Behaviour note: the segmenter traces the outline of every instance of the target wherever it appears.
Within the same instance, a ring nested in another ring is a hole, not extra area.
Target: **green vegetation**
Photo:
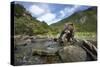
[[[78,12],[69,17],[62,20],[56,23],[52,24],[51,23],[51,27],[55,29],[57,32],[61,32],[61,31],[63,28],[65,23],[66,23],[70,22],[74,24],[76,31],[77,32],[96,32],[97,30],[96,31],[97,25],[97,12],[96,7],[91,7],[93,8],[89,8],[89,9],[84,11]]]
[[[22,34],[27,35],[48,35],[53,36],[51,35],[56,36],[58,35],[56,34],[58,34],[63,30],[64,24],[68,22],[72,22],[75,26],[76,33],[77,32],[84,32],[82,33],[89,32],[94,32],[92,33],[96,32],[95,33],[97,32],[96,27],[97,29],[97,14],[96,7],[94,7],[84,11],[78,12],[74,14],[68,18],[66,18],[56,23],[50,25],[50,27],[47,23],[43,22],[45,21],[41,22],[37,20],[33,17],[32,18],[31,14],[27,11],[26,10],[22,5],[16,4],[15,3],[14,14],[14,25],[15,35],[24,35]]]
[[[25,13],[25,9],[22,5],[18,4],[17,3],[14,7],[14,16],[18,17],[22,16],[23,13]]]
[[[46,34],[50,32],[50,27],[44,22],[40,22],[31,16],[31,14],[25,10],[25,9],[22,5],[16,4],[15,3],[15,7],[14,12],[15,10],[14,19],[14,28],[15,26],[14,30],[15,28],[15,32],[16,36],[18,34],[33,35],[44,34]]]
[[[93,41],[98,40],[95,38],[97,38],[96,34],[97,35],[95,32],[76,32],[75,34],[75,38],[82,39],[91,40],[95,40]]]

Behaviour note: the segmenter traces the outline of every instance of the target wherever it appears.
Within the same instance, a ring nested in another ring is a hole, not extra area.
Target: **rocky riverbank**
[[[77,39],[76,40],[74,43],[69,43],[65,42],[65,45],[62,46],[60,42],[59,44],[59,41],[54,41],[53,38],[44,37],[28,36],[15,36],[14,39],[14,45],[15,47],[14,52],[15,58],[14,56],[15,60],[15,65],[21,65],[36,64],[43,64],[58,63],[72,62],[87,61],[92,61],[97,60],[97,46],[96,41],[83,40]]]

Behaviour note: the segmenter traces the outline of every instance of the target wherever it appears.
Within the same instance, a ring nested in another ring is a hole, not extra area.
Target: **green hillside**
[[[97,11],[96,9],[98,8],[92,7],[94,8],[89,8],[89,9],[84,11],[78,12],[69,17],[62,20],[53,24],[49,25],[47,23],[38,21],[38,20],[35,19],[37,18],[32,17],[30,13],[27,11],[26,10],[23,6],[19,4],[15,4],[14,7],[14,31],[15,35],[23,35],[21,34],[30,35],[39,35],[37,34],[42,35],[52,35],[60,33],[63,28],[65,23],[72,22],[75,26],[76,31],[79,32],[96,32],[97,24]]]
[[[16,32],[13,32],[17,35],[20,34],[31,35],[44,34],[48,34],[50,31],[50,27],[44,22],[40,22],[31,16],[31,14],[25,10],[25,9],[22,5],[16,4],[15,3],[14,10],[14,31]]]
[[[58,32],[62,32],[61,31],[63,28],[64,24],[70,22],[74,24],[75,26],[76,31],[79,32],[96,32],[97,24],[97,8],[95,7],[94,7],[87,9],[88,10],[78,12],[74,14],[69,17],[62,20],[56,23],[50,25],[52,28]]]

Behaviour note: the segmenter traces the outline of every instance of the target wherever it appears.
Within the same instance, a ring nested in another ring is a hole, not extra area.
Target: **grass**
[[[96,32],[76,32],[75,34],[75,38],[81,39],[92,40],[96,40],[97,39],[97,35]]]

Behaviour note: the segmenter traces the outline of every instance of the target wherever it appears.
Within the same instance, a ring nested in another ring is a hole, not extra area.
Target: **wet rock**
[[[97,48],[97,41],[95,40],[86,40],[89,41],[91,43]]]
[[[29,45],[30,43],[31,45],[31,39],[28,39],[24,41]]]
[[[52,40],[54,39],[49,39],[45,38],[47,39],[40,37],[42,38],[34,38],[34,36],[31,37],[31,35],[28,39],[27,36],[25,40],[25,38],[23,39],[17,39],[18,41],[16,42],[17,46],[16,45],[17,49],[15,51],[16,56],[15,60],[18,65],[33,64],[37,64],[52,63],[67,62],[72,62],[83,61],[87,61],[87,55],[89,59],[90,56],[88,56],[86,50],[82,48],[82,46],[85,42],[86,45],[91,44],[88,42],[83,40],[77,39],[76,40],[74,43],[63,42],[66,44],[62,46],[59,45],[61,44],[57,41]],[[90,47],[87,49],[92,48],[94,47]],[[33,39],[33,43],[32,41]],[[20,46],[21,45],[23,46]]]
[[[37,55],[44,56],[51,56],[55,55],[55,52],[51,51],[53,52],[46,50],[33,49],[32,52],[33,55]]]
[[[20,39],[16,41],[14,41],[16,47],[16,45],[22,46],[25,46],[31,44],[31,39],[28,39],[24,40]]]
[[[22,35],[21,40],[26,40],[30,38],[30,36],[26,35],[24,36],[23,37]]]
[[[14,39],[19,39],[23,36],[20,35],[16,35],[15,37],[14,35]]]
[[[91,58],[90,60],[97,60],[97,49],[93,44],[88,41],[84,40],[82,47],[87,53]]]
[[[62,49],[59,51],[59,55],[60,55],[62,60],[64,61],[62,62],[74,62],[81,61],[85,61],[87,56],[86,53],[81,47],[70,45],[71,46],[67,46]]]

